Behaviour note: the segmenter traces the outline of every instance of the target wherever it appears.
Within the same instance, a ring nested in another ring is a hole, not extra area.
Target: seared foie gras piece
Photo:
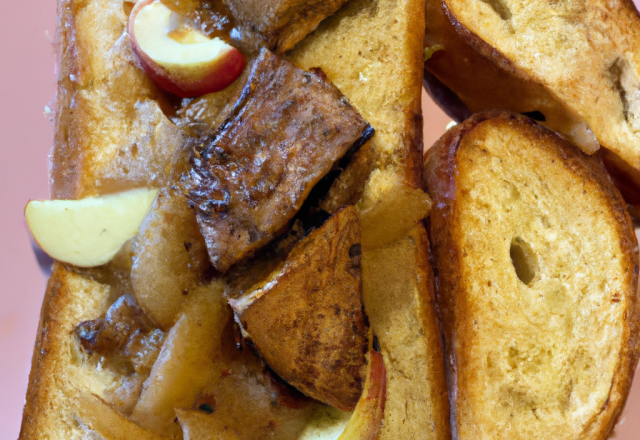
[[[361,395],[366,371],[365,356],[368,346],[368,322],[363,310],[361,293],[360,242],[359,222],[354,206],[340,211],[294,246],[284,262],[266,277],[238,297],[234,297],[238,292],[229,292],[230,303],[244,330],[252,340],[257,350],[276,373],[308,396],[342,410],[352,411]]]
[[[299,209],[313,187],[348,151],[356,150],[373,135],[374,130],[359,114],[334,85],[327,82],[321,75],[299,69],[264,49],[253,67],[241,96],[230,115],[211,138],[197,149],[192,168],[189,195],[190,205],[196,209],[199,226],[206,242],[211,262],[218,271],[225,272],[232,265],[272,240],[288,223]]]
[[[234,19],[237,20],[242,30],[246,33],[257,36],[266,47],[279,53],[283,53],[291,49],[301,40],[315,29],[322,20],[336,12],[348,0],[223,0],[229,9]]]

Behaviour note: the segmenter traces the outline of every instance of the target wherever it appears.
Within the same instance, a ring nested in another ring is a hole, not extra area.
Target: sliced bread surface
[[[603,0],[576,0],[552,3],[542,1],[524,2],[517,0],[445,0],[442,5],[448,20],[459,36],[476,51],[507,73],[524,81],[519,83],[509,80],[504,83],[524,91],[523,99],[533,103],[539,96],[540,111],[550,110],[549,118],[560,116],[561,108],[565,108],[563,119],[554,121],[555,128],[571,138],[589,153],[598,148],[595,140],[621,158],[634,169],[640,170],[640,18],[634,4],[629,0],[611,3]],[[507,106],[514,97],[496,87],[504,102],[498,106],[514,111],[520,111],[518,103],[513,107]],[[541,87],[548,93],[531,94]],[[582,127],[577,122],[582,122],[587,125]],[[435,8],[439,2],[431,2]],[[549,97],[558,102],[551,103]]]
[[[435,207],[429,220],[436,274],[436,294],[445,334],[453,437],[463,439],[604,439],[610,434],[626,400],[638,358],[638,244],[623,201],[597,157],[585,155],[561,137],[524,116],[494,111],[480,113],[448,131],[425,157],[425,179]]]
[[[76,401],[79,392],[101,395],[108,386],[117,381],[117,377],[108,370],[89,369],[84,366],[84,355],[76,339],[72,335],[75,327],[80,321],[92,319],[105,313],[113,299],[111,287],[74,273],[62,264],[56,263],[48,283],[41,314],[41,320],[34,352],[20,439],[49,439],[53,440],[80,439],[85,432],[81,421],[77,418]]]
[[[362,214],[363,199],[369,197],[371,205],[379,205],[382,218],[394,218],[398,212],[406,212],[409,218],[417,203],[402,203],[399,188],[421,188],[422,126],[421,108],[422,52],[424,2],[420,0],[356,0],[350,2],[335,15],[320,24],[316,31],[300,43],[289,56],[292,62],[302,68],[320,67],[376,131],[367,148],[363,147],[352,167],[368,166],[370,172],[346,185],[358,195],[354,201]],[[374,222],[370,231],[361,217],[362,234],[378,236],[378,243],[362,246],[363,300],[373,330],[379,341],[387,372],[387,394],[383,427],[377,439],[449,439],[448,406],[439,331],[433,297],[433,277],[428,258],[428,237],[421,223],[407,222],[407,228],[393,232],[381,225],[382,221]],[[344,174],[351,176],[359,171],[348,167]]]

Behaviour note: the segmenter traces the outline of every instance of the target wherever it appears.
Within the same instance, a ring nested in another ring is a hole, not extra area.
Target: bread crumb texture
[[[82,321],[92,319],[105,313],[108,307],[113,301],[110,287],[79,275],[57,263],[49,281],[43,307],[38,342],[35,346],[27,400],[20,439],[80,439],[87,429],[77,416],[76,406],[79,393],[92,393],[102,397],[108,388],[116,384],[119,378],[111,369],[87,368],[87,356],[82,350],[73,332],[76,325]]]
[[[443,222],[448,222],[450,240],[438,238],[438,266],[444,287],[440,289],[448,343],[453,357],[456,384],[454,409],[460,439],[579,439],[605,438],[623,406],[637,358],[636,340],[637,242],[619,195],[595,158],[590,158],[529,119],[503,115],[499,118],[465,124],[458,132],[460,141],[449,172],[452,194],[447,219],[436,220],[443,212],[436,209],[432,235],[442,233]],[[427,163],[427,179],[433,191],[433,170]],[[443,198],[434,191],[435,205]],[[442,260],[454,256],[451,264]]]
[[[129,17],[121,0],[59,0],[58,5],[58,23],[56,39],[59,63],[58,91],[55,99],[54,120],[55,128],[54,145],[50,157],[52,198],[78,198],[108,193],[139,186],[158,187],[166,184],[171,165],[183,144],[182,133],[165,115],[161,109],[170,107],[167,99],[144,72],[132,50],[130,39],[125,28]]]
[[[631,1],[610,2],[605,0],[573,0],[560,2],[505,0],[447,0],[445,4],[454,20],[461,24],[460,30],[474,47],[512,74],[542,85],[557,99],[585,122],[603,146],[612,151],[636,169],[640,169],[640,54],[638,50],[640,39],[640,16]]]

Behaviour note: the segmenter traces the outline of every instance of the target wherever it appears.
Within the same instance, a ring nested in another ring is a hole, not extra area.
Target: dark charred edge
[[[314,186],[298,211],[292,220],[292,224],[296,220],[301,220],[305,232],[302,238],[310,233],[311,231],[320,227],[332,216],[318,206],[320,201],[325,198],[333,184],[348,166],[354,154],[374,136],[376,130],[368,124],[361,136],[337,162],[331,170],[321,178],[319,182]]]
[[[417,112],[413,106],[405,108],[404,114],[407,115],[404,126],[404,145],[406,161],[405,183],[411,187],[424,190],[424,183],[422,177],[424,142],[424,136],[423,131],[424,125],[424,121],[420,105],[419,103]]]
[[[352,155],[356,152],[367,142],[372,138],[375,133],[375,130],[368,122],[366,127],[359,139],[354,142],[354,143],[345,154],[341,160],[341,166],[345,157],[350,159]],[[347,164],[343,164],[345,165],[341,168],[345,168]]]
[[[436,104],[450,117],[455,121],[459,123],[470,117],[472,113],[463,102],[458,95],[449,88],[443,83],[432,73],[428,69],[425,64],[423,83],[424,89]]]
[[[449,426],[452,440],[458,440],[457,416],[454,412],[454,401],[451,390],[448,385],[453,380],[452,375],[452,368],[449,368],[448,355],[450,349],[446,339],[444,325],[444,318],[440,305],[440,300],[438,297],[440,279],[437,267],[437,262],[432,248],[433,244],[431,228],[431,215],[422,221],[427,236],[428,244],[425,249],[432,272],[433,304],[435,310],[440,338],[440,346],[443,354],[442,359],[443,370],[445,374],[445,382],[447,386],[447,400],[449,408]],[[455,358],[453,362],[455,366]]]

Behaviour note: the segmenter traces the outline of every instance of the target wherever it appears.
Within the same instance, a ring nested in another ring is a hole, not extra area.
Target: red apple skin
[[[207,69],[204,75],[200,75],[196,78],[180,75],[175,72],[171,74],[163,67],[158,64],[145,53],[136,42],[134,27],[134,21],[139,11],[144,7],[154,2],[156,0],[140,0],[135,6],[131,12],[128,27],[128,32],[130,36],[133,51],[138,58],[144,70],[158,86],[182,98],[190,98],[220,91],[232,84],[240,75],[244,69],[246,62],[244,55],[236,48],[229,46],[229,50],[220,57],[217,62],[211,64]]]
[[[382,425],[386,399],[386,370],[382,355],[375,351],[371,350],[369,354],[369,363],[366,380],[363,393],[345,430],[338,440],[375,440]]]

